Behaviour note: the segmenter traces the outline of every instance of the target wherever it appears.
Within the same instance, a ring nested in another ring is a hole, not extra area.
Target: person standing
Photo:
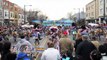
[[[20,47],[20,51],[18,55],[17,56],[16,60],[31,60],[33,59],[29,56],[27,55],[30,54],[30,50],[28,46],[27,45],[23,45]]]
[[[8,41],[4,41],[3,47],[2,50],[3,48],[1,56],[1,60],[15,60],[16,56],[16,53],[15,53],[10,50],[11,48],[11,43]]]
[[[77,50],[77,46],[82,42],[82,35],[79,34],[79,32],[76,36],[75,45],[74,43],[75,52]]]
[[[47,45],[48,45],[48,49],[44,51],[42,55],[41,60],[60,60],[61,56],[60,58],[60,54],[58,50],[54,48],[54,43],[52,42],[48,42]]]
[[[92,43],[88,41],[88,36],[87,35],[83,35],[82,38],[83,42],[82,42],[77,46],[76,55],[76,59],[79,60],[91,60],[90,57],[91,50],[92,51],[96,49],[96,48]]]
[[[70,60],[74,59],[73,58],[72,54],[73,52],[73,44],[71,40],[69,39],[67,34],[63,34],[63,36],[64,37],[60,38],[59,45],[62,58],[63,59],[70,58]]]
[[[24,35],[22,35],[20,41],[18,41],[18,42],[15,46],[18,54],[20,51],[21,44],[22,45],[27,45],[32,51],[33,53],[34,49],[33,51],[34,46],[28,41],[26,40]]]

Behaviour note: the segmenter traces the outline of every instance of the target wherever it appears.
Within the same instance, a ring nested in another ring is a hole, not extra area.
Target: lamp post
[[[29,6],[33,6],[31,5],[24,5],[24,25],[26,22],[26,7]]]

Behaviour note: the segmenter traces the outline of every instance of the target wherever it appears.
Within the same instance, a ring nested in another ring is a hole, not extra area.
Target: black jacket
[[[4,60],[15,60],[16,58],[16,53],[10,53],[12,52],[8,53],[5,55],[5,56]]]
[[[79,59],[77,60],[91,60],[90,57],[91,50],[92,51],[97,48],[90,42],[86,40],[82,42],[78,45],[76,53],[76,55]]]
[[[2,54],[1,60],[15,60],[16,58],[16,53],[11,53],[8,49],[7,51],[5,50]]]
[[[77,47],[82,41],[82,39],[76,39],[74,47],[76,52],[77,49]]]

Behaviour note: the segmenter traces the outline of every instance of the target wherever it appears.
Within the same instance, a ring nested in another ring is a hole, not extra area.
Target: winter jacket
[[[77,47],[82,41],[82,39],[76,39],[74,47],[76,52]]]
[[[61,55],[66,54],[67,54],[68,57],[72,57],[73,47],[72,41],[68,38],[66,36],[65,38],[61,38],[59,43],[60,47],[60,49]]]
[[[16,53],[10,53],[12,52],[8,53],[5,55],[5,56],[4,60],[15,60],[16,58]]]
[[[86,40],[82,42],[77,46],[76,54],[77,60],[91,60],[90,57],[91,50],[92,51],[97,48],[90,42]]]
[[[20,52],[17,56],[16,60],[31,60],[30,57],[28,57],[26,53]]]

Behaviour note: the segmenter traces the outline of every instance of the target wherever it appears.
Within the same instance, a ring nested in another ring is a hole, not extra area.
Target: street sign
[[[43,48],[36,48],[37,51],[42,51],[46,49]]]

